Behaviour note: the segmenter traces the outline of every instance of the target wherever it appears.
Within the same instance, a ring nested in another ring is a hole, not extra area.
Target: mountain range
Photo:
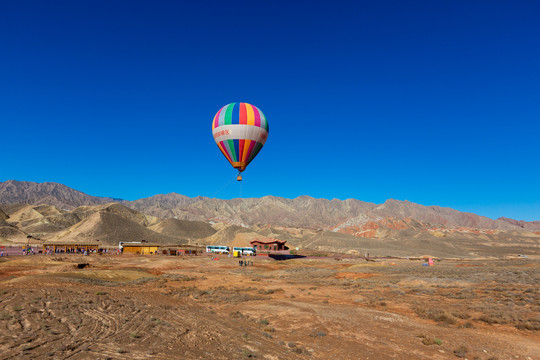
[[[474,214],[436,206],[424,206],[410,202],[390,199],[382,204],[369,203],[354,199],[340,200],[317,199],[307,196],[290,199],[272,196],[226,200],[203,197],[193,198],[174,193],[157,195],[133,201],[91,196],[58,183],[38,183],[10,180],[0,183],[0,239],[21,239],[27,237],[58,241],[63,240],[101,239],[104,243],[113,244],[121,239],[125,241],[144,238],[149,241],[164,243],[246,243],[255,237],[275,237],[289,241],[293,246],[335,251],[353,251],[359,247],[375,249],[379,246],[385,249],[422,248],[419,243],[406,245],[410,240],[441,243],[433,249],[454,246],[462,241],[477,244],[495,242],[499,245],[525,247],[520,251],[537,248],[540,237],[540,221],[527,222],[504,218],[495,220]]]

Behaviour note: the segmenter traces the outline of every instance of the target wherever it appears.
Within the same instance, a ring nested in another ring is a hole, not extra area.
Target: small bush
[[[259,324],[264,325],[269,325],[269,321],[265,319],[261,319],[259,322]]]
[[[7,320],[11,319],[12,316],[7,313],[1,312],[0,315],[0,320]]]
[[[200,292],[199,290],[195,296],[202,296],[210,294],[211,293],[207,290],[200,290]]]
[[[463,358],[465,358],[467,353],[468,353],[468,348],[464,346],[461,346],[459,347],[453,351],[456,357]]]
[[[327,335],[324,331],[319,331],[313,330],[310,334],[309,336],[314,337],[323,337]]]
[[[259,290],[258,293],[263,294],[269,295],[270,294],[274,294],[276,292],[283,292],[284,290],[280,288],[276,289],[271,289],[263,290]]]
[[[237,318],[236,319],[247,317],[239,311],[236,311],[229,314],[229,316],[233,318]]]
[[[457,320],[456,319],[453,315],[446,312],[447,311],[432,309],[427,309],[417,308],[415,311],[420,317],[430,319],[440,323],[453,324],[455,324]]]
[[[485,314],[478,317],[477,320],[484,322],[488,324],[506,324],[507,322],[507,320],[502,317],[498,316],[488,315]]]
[[[460,319],[469,319],[470,317],[470,315],[464,312],[452,312],[452,316],[453,316]]]
[[[256,358],[257,356],[253,353],[250,351],[246,349],[245,348],[242,352],[242,354],[244,357],[251,358]]]
[[[442,345],[442,342],[444,342],[440,339],[430,337],[425,335],[421,335],[420,337],[422,337],[422,343],[425,345]]]
[[[522,322],[514,326],[518,329],[521,330],[531,330],[536,331],[540,330],[540,323],[536,322],[528,321],[526,322]]]

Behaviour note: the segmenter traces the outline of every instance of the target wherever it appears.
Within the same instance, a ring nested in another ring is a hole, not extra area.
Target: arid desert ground
[[[0,258],[0,359],[142,359],[146,358],[165,359],[443,359],[540,359],[540,261],[531,259],[497,260],[441,260],[431,267],[422,266],[422,261],[383,259],[369,261],[359,258],[307,258],[281,261],[257,257],[249,258],[254,266],[240,267],[237,259],[220,256],[218,261],[209,256],[175,257],[157,255],[145,256],[125,255],[57,255],[15,256]]]

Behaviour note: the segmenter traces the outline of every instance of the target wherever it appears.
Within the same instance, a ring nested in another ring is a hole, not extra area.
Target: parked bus
[[[237,252],[241,255],[254,256],[256,251],[255,250],[253,247],[233,247],[233,253],[236,254]]]
[[[223,246],[209,245],[207,246],[206,247],[206,252],[209,252],[223,254],[229,254],[230,250],[228,246]]]

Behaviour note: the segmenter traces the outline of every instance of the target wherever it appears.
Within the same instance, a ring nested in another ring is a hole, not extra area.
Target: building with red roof
[[[255,249],[256,252],[287,250],[285,245],[286,241],[272,238],[266,238],[262,239],[255,239],[251,241],[250,242],[251,246]]]

